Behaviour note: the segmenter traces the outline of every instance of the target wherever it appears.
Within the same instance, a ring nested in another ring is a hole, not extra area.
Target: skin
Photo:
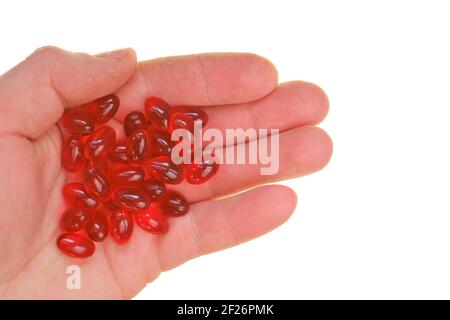
[[[116,299],[133,297],[162,272],[178,266],[188,260],[236,245],[267,233],[287,220],[296,207],[296,194],[288,187],[266,183],[305,175],[317,171],[326,165],[332,153],[332,143],[327,134],[315,126],[327,115],[328,101],[322,90],[313,84],[298,81],[278,84],[276,68],[267,60],[254,54],[225,54],[219,53],[161,58],[137,63],[134,50],[128,49],[92,56],[81,53],[72,53],[53,47],[45,47],[38,50],[0,78],[0,298],[18,299],[27,298],[99,298]],[[260,176],[258,165],[223,165],[217,174],[206,184],[194,187],[183,184],[178,187],[192,204],[188,215],[170,221],[172,229],[165,236],[154,236],[136,228],[130,242],[125,246],[116,246],[110,238],[97,247],[96,253],[90,259],[76,260],[66,257],[57,250],[55,242],[58,233],[58,219],[64,207],[61,190],[67,179],[67,174],[61,166],[60,157],[62,134],[57,123],[65,109],[81,104],[112,92],[117,92],[121,100],[121,109],[111,124],[118,127],[125,115],[133,110],[141,109],[145,98],[152,95],[164,98],[171,104],[189,104],[205,107],[211,120],[207,126],[220,129],[231,128],[280,128],[280,171],[275,176]],[[66,267],[72,264],[80,265],[82,272],[82,290],[67,290],[66,285]]]

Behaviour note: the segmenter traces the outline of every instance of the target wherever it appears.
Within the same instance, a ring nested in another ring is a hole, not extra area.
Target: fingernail
[[[130,50],[130,48],[125,48],[123,49],[122,49],[111,51],[101,53],[94,55],[97,57],[101,58],[122,59],[128,55]]]

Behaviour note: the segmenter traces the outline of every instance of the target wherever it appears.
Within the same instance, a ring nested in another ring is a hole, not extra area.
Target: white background
[[[163,298],[450,298],[450,169],[450,80],[450,10],[446,1],[165,1],[1,1],[0,6],[0,72],[6,71],[38,47],[51,44],[70,50],[94,53],[120,47],[132,46],[137,50],[139,59],[209,51],[250,51],[266,56],[277,65],[281,81],[301,79],[318,83],[328,93],[331,103],[329,117],[322,125],[334,139],[335,151],[329,166],[318,174],[286,182],[299,194],[299,205],[291,220],[267,236],[233,249],[192,261],[173,271],[164,274],[141,293],[138,298],[158,299]]]

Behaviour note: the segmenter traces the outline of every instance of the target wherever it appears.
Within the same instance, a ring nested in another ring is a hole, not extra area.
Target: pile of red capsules
[[[189,211],[189,204],[183,195],[178,192],[166,189],[166,185],[180,184],[184,180],[191,184],[200,184],[205,182],[217,172],[218,164],[211,162],[205,162],[175,165],[171,159],[172,149],[177,142],[172,141],[171,134],[175,129],[185,129],[193,133],[195,121],[202,120],[202,127],[208,122],[208,116],[201,108],[189,106],[171,106],[160,98],[150,97],[145,101],[144,112],[135,111],[128,114],[123,123],[126,138],[121,142],[115,129],[107,124],[118,111],[120,103],[118,96],[111,94],[81,106],[67,109],[60,121],[61,126],[70,136],[64,142],[62,148],[62,166],[68,171],[75,181],[66,184],[63,188],[63,194],[67,209],[62,213],[60,225],[63,232],[57,239],[57,246],[64,253],[72,257],[83,258],[91,256],[95,251],[95,242],[103,242],[109,234],[117,244],[124,245],[131,239],[134,223],[151,234],[162,234],[167,232],[169,227],[168,218],[183,216]]]

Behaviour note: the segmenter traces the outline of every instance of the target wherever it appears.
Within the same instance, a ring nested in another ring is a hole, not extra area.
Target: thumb
[[[19,134],[33,139],[38,137],[48,130],[62,115],[65,107],[76,106],[113,92],[120,88],[134,73],[136,65],[136,55],[132,49],[123,49],[93,56],[82,53],[71,53],[55,47],[44,47],[37,50],[21,63],[0,77],[0,134]]]

